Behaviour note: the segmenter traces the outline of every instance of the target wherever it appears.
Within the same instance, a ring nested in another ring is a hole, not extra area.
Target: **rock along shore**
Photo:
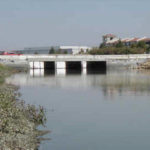
[[[137,69],[150,69],[150,61],[149,61],[142,63],[137,66]]]

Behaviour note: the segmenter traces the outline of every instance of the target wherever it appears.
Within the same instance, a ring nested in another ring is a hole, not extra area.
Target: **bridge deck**
[[[12,56],[1,55],[0,57],[1,61],[3,59],[10,60],[8,59],[13,60],[25,60],[30,62],[31,61],[101,61],[122,60],[128,60],[145,59],[150,59],[150,54],[137,54],[133,55],[28,55]]]
[[[120,60],[137,59],[150,59],[150,54],[145,54],[141,55],[37,55],[27,56],[28,60],[31,61],[37,61],[35,60],[40,61],[103,61],[116,60]]]

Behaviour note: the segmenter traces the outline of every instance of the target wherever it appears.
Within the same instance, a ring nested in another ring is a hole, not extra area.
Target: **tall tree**
[[[120,48],[124,46],[122,42],[121,41],[120,39],[119,41],[116,45],[116,48]]]
[[[49,54],[54,54],[55,52],[55,51],[54,47],[51,47],[50,51],[49,49]]]

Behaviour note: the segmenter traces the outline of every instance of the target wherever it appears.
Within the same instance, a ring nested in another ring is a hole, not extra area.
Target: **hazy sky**
[[[0,0],[0,49],[9,49],[15,48],[17,49],[31,46],[40,46],[63,45],[81,45],[94,46],[98,45],[101,41],[101,37],[103,34],[112,33],[117,35],[121,37],[144,36],[150,37],[150,0]]]

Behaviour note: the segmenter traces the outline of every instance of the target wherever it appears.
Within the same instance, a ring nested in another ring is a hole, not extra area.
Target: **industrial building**
[[[52,46],[50,47],[30,47],[24,48],[24,50],[15,51],[18,53],[27,54],[54,54],[52,53],[59,54],[74,54],[72,55],[79,54],[81,51],[81,53],[85,53],[92,48],[85,46],[54,46],[54,47]]]

